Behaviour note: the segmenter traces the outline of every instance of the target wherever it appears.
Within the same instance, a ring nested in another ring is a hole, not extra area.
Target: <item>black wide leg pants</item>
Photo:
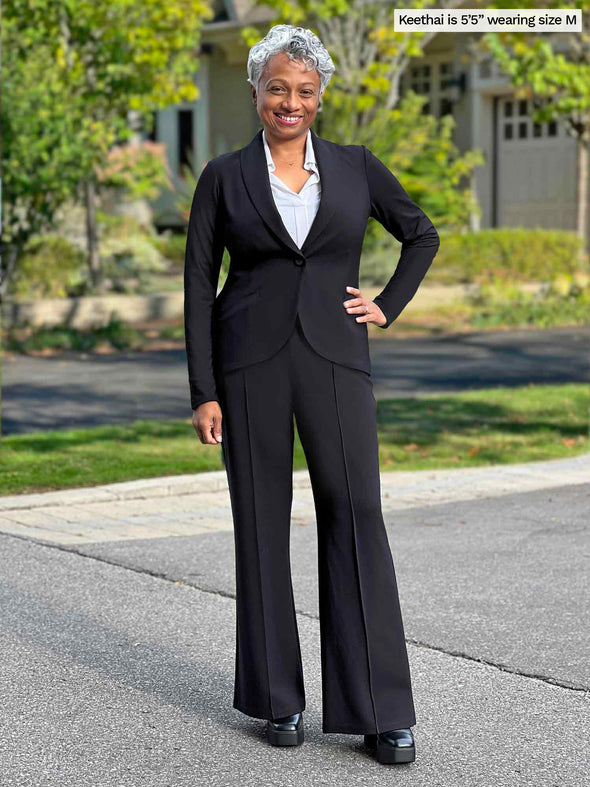
[[[381,509],[375,398],[370,374],[337,364],[318,354],[307,342],[299,318],[289,339],[272,358],[219,375],[217,381],[223,420],[223,451],[234,521],[237,617],[234,707],[247,715],[270,720],[305,710],[305,700],[301,654],[292,587],[289,547],[295,418],[310,474],[317,521],[323,732],[360,734],[375,733],[416,724],[408,660],[394,567]]]

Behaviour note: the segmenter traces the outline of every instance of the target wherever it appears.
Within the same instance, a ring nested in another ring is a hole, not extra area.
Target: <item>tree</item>
[[[44,124],[50,137],[60,128],[62,146],[71,154],[70,176],[60,180],[63,170],[55,172],[55,202],[62,198],[64,192],[73,197],[72,181],[83,195],[86,205],[89,268],[95,285],[100,281],[97,228],[95,217],[99,167],[105,166],[111,145],[131,139],[134,133],[128,122],[129,112],[149,113],[175,103],[194,100],[200,95],[193,78],[199,64],[200,32],[203,20],[212,18],[211,7],[202,0],[75,0],[7,0],[4,7],[3,44],[5,52],[10,38],[10,59],[13,66],[4,79],[14,80],[6,87],[12,98],[12,108],[25,113],[15,121],[20,133],[7,135],[3,152],[5,171],[13,174],[6,181],[3,200],[12,206],[18,194],[10,187],[18,183],[21,191],[27,193],[31,227],[37,224],[36,208],[44,201],[48,185],[35,174],[52,156],[52,150],[39,141],[39,118],[31,95],[18,95],[22,87],[39,95],[51,92],[52,100],[46,103]],[[36,76],[36,85],[22,79],[32,65]],[[13,255],[16,236],[3,237],[3,244],[10,245]],[[22,156],[27,149],[33,149],[33,155]]]
[[[68,102],[75,117],[74,98],[69,98],[63,85],[55,76],[51,52],[41,42],[25,54],[19,48],[20,38],[13,19],[5,16],[2,27],[2,83],[3,89],[1,107],[2,149],[2,265],[0,291],[2,298],[6,294],[16,263],[17,258],[31,236],[50,228],[57,210],[75,190],[79,181],[91,164],[83,139],[77,136],[63,107]]]

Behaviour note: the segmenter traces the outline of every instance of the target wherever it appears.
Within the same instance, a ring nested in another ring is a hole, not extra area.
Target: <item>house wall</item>
[[[475,168],[470,182],[481,209],[481,215],[474,214],[471,218],[471,229],[505,226],[544,227],[576,230],[576,195],[577,171],[576,140],[568,134],[565,121],[534,126],[530,117],[532,106],[530,99],[516,97],[514,88],[491,58],[475,57],[470,50],[470,37],[441,33],[429,43],[416,63],[418,67],[430,66],[430,111],[437,116],[441,114],[440,89],[442,64],[451,62],[454,76],[465,73],[466,91],[455,90],[451,111],[456,122],[452,138],[461,152],[476,148],[483,153],[485,164]],[[411,83],[411,65],[408,79],[404,76],[403,85]],[[505,116],[512,110],[513,116]]]
[[[204,164],[211,158],[241,147],[248,142],[261,125],[251,97],[251,89],[247,79],[246,67],[248,50],[238,42],[234,31],[231,35],[227,33],[208,43],[199,58],[199,69],[195,75],[195,81],[200,91],[200,96],[195,102],[176,105],[158,113],[156,139],[166,144],[168,160],[172,181],[177,192],[193,192],[195,183],[182,180],[179,170],[179,111],[190,110],[193,116],[193,133],[194,171],[197,178]],[[171,191],[165,191],[152,203],[156,225],[160,228],[182,228],[183,224],[176,206],[178,195]]]
[[[550,135],[545,127],[539,136],[534,136],[530,117],[519,118],[515,125],[517,135],[520,121],[527,124],[527,138],[505,138],[506,102],[515,92],[492,59],[476,58],[471,51],[472,37],[441,33],[433,38],[425,48],[424,56],[411,63],[402,80],[402,91],[410,86],[428,94],[430,112],[436,116],[451,112],[455,121],[453,140],[461,152],[476,148],[482,151],[486,164],[475,168],[470,181],[482,213],[473,212],[470,222],[472,229],[503,226],[548,227],[574,230],[576,222],[576,141],[567,134],[564,122],[558,122],[557,134]],[[208,159],[245,145],[261,126],[251,98],[251,89],[246,77],[247,48],[240,42],[237,31],[225,29],[208,35],[207,54],[201,54],[201,66],[195,77],[202,94],[194,104],[172,107],[158,114],[157,140],[167,143],[170,168],[177,188],[188,188],[178,177],[178,110],[186,107],[193,110],[194,148],[198,171]],[[158,226],[183,226],[175,207],[176,196],[168,191],[154,203]],[[448,86],[446,80],[464,76],[464,85]]]
[[[247,80],[247,72],[246,67],[248,52],[239,48],[242,56],[229,57],[226,49],[220,45],[215,46],[210,57],[210,125],[211,157],[242,147],[249,142],[259,128],[260,121],[252,100],[251,87]]]

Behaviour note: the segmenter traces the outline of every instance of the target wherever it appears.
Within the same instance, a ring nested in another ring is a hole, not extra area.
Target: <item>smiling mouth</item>
[[[300,120],[302,119],[302,116],[294,115],[285,115],[281,113],[277,113],[273,113],[282,121],[289,124],[294,125]]]

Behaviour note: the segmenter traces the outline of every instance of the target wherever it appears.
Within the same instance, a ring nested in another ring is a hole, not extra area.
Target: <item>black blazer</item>
[[[441,243],[437,231],[426,214],[414,203],[388,168],[363,145],[339,145],[310,132],[321,180],[321,201],[315,218],[301,249],[296,245],[284,225],[273,199],[264,150],[261,128],[247,146],[211,159],[201,173],[193,197],[188,228],[184,274],[184,308],[185,334],[192,410],[207,401],[219,401],[216,383],[219,373],[264,360],[276,353],[291,335],[298,312],[307,338],[318,353],[332,361],[371,373],[367,324],[355,322],[356,314],[348,314],[341,303],[352,296],[345,286],[358,287],[361,250],[368,218],[373,215],[403,246],[395,272],[375,300],[387,318],[386,328],[392,323],[415,294]],[[215,298],[224,246],[231,256],[226,284]]]

